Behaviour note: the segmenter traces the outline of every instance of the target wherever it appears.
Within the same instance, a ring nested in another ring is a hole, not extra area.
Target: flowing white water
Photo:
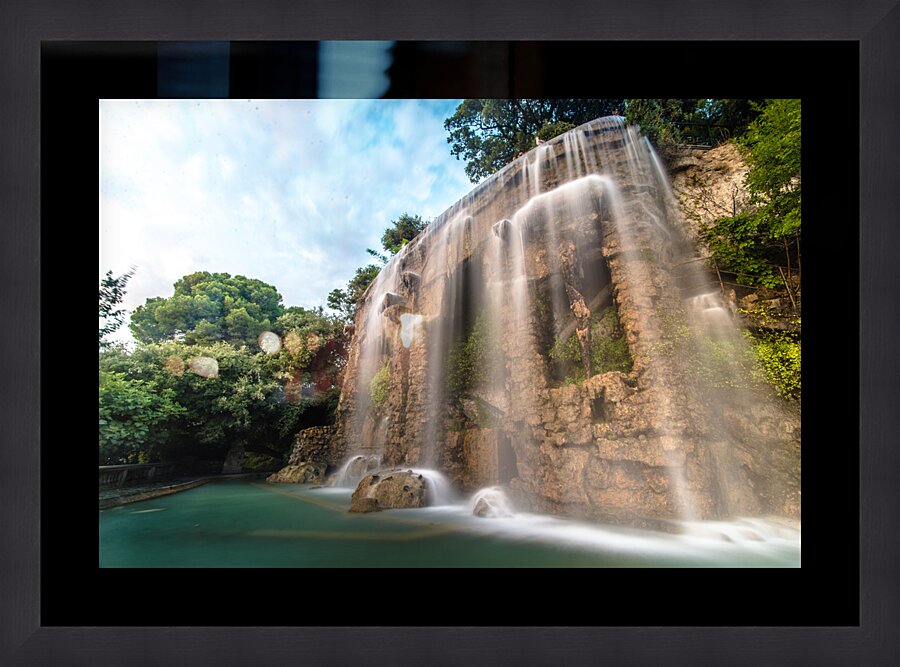
[[[498,486],[481,489],[472,496],[469,505],[470,510],[474,515],[499,518],[506,518],[514,516],[514,511],[511,503],[504,490]]]
[[[460,397],[449,395],[450,353],[470,344],[474,324],[483,317],[491,358],[468,371],[466,418],[481,428],[493,428],[540,442],[542,430],[534,421],[552,384],[547,371],[547,337],[577,334],[586,378],[593,372],[590,348],[593,317],[614,306],[613,293],[624,285],[632,286],[624,301],[629,308],[630,351],[639,364],[660,356],[656,345],[684,329],[692,342],[668,353],[666,372],[651,366],[636,368],[636,377],[647,377],[648,415],[658,451],[647,454],[669,477],[666,517],[684,520],[732,514],[728,493],[742,484],[734,468],[731,436],[722,430],[710,436],[708,457],[700,456],[682,438],[686,428],[679,413],[683,387],[667,371],[687,376],[709,414],[717,413],[716,385],[704,386],[690,372],[699,355],[701,368],[737,378],[746,373],[741,360],[746,344],[692,243],[687,240],[664,168],[647,140],[617,117],[596,120],[540,146],[477,187],[392,258],[370,287],[357,324],[356,382],[349,428],[351,459],[337,476],[341,485],[355,483],[348,472],[361,454],[389,465],[423,466],[426,471],[448,470],[447,425],[457,419]],[[542,447],[539,460],[532,460],[546,486],[568,484],[555,467],[555,449]],[[686,465],[686,455],[692,452],[707,465],[715,465],[713,491]],[[392,405],[375,405],[372,380],[387,367]],[[671,273],[671,294],[654,304],[640,294],[640,286],[656,286]],[[607,255],[617,256],[617,285],[611,284]],[[675,303],[681,315],[670,323],[659,315]],[[490,216],[494,200],[505,197],[503,216]],[[485,403],[501,416],[485,419]],[[477,455],[454,438],[466,457]],[[419,290],[428,290],[427,303],[420,302]],[[434,488],[451,487],[443,476]]]
[[[330,481],[330,485],[334,487],[355,488],[361,479],[367,475],[375,472],[380,468],[381,462],[381,455],[356,455],[350,457],[334,475]]]

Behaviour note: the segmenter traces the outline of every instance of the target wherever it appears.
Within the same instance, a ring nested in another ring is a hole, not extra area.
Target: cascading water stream
[[[768,408],[757,391],[744,390],[746,344],[678,215],[678,207],[659,157],[637,130],[614,117],[596,120],[541,145],[482,183],[391,259],[367,291],[356,322],[357,341],[348,364],[343,436],[350,456],[378,456],[385,466],[418,466],[443,472],[457,485],[470,488],[512,482],[511,490],[531,505],[564,514],[570,511],[629,524],[637,518],[696,520],[760,511],[765,507],[736,463],[738,456],[773,460],[721,417],[736,405],[751,405],[762,415]],[[619,329],[629,359],[611,357]],[[718,395],[727,386],[730,404]]]

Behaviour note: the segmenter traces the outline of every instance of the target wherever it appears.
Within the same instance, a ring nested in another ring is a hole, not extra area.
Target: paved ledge
[[[271,472],[260,472],[235,474],[182,477],[151,483],[99,490],[99,509],[101,510],[169,495],[201,486],[210,482],[235,479],[253,479],[264,478],[271,474]]]

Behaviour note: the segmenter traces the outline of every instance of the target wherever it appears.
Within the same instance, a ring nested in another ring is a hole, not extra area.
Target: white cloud
[[[109,269],[119,275],[135,264],[139,269],[129,285],[125,306],[131,309],[149,297],[171,295],[172,284],[184,274],[199,270],[222,271],[259,278],[278,287],[286,305],[323,306],[329,291],[349,281],[356,268],[372,260],[365,248],[380,248],[380,237],[390,220],[405,212],[434,217],[471,189],[461,163],[450,155],[442,122],[454,104],[359,100],[166,100],[132,101],[105,100],[101,104],[101,276]]]

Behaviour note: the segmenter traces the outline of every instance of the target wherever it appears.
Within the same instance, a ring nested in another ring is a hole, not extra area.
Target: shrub
[[[599,316],[592,316],[591,335],[591,358],[592,372],[598,374],[614,371],[629,372],[632,367],[632,360],[624,332],[619,324],[615,308],[610,306]],[[563,384],[578,384],[586,379],[581,359],[581,346],[575,333],[565,339],[557,339],[550,351],[550,359],[556,363],[558,375],[563,375]]]
[[[373,404],[377,409],[383,407],[387,399],[390,383],[390,362],[385,362],[383,366],[377,371],[370,382],[369,389],[369,394]]]
[[[465,338],[452,345],[448,353],[446,381],[448,394],[452,397],[459,397],[472,387],[486,385],[499,373],[501,361],[492,342],[494,338],[486,315],[482,313],[476,317],[471,330]]]
[[[765,378],[774,388],[777,394],[783,398],[796,400],[800,398],[801,384],[801,347],[799,338],[795,334],[784,331],[774,331],[770,330],[755,335],[747,334],[754,348],[759,366]]]

